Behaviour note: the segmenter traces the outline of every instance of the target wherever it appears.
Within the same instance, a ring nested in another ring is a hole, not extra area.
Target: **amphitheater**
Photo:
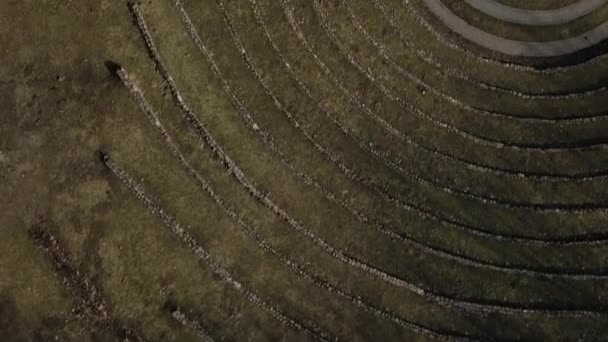
[[[0,4],[2,41],[10,55],[3,56],[0,87],[6,114],[0,121],[0,226],[7,227],[0,232],[0,340],[7,341],[335,341],[608,341],[608,192],[608,25],[608,0],[228,0],[84,1]]]

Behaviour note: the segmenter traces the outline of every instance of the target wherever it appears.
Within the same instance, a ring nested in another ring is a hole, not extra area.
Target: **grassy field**
[[[604,190],[608,182],[607,64],[604,57],[545,60],[524,60],[494,55],[453,38],[424,10],[420,0],[252,0],[64,1],[6,1],[0,4],[0,90],[0,313],[0,341],[193,341],[200,340],[271,341],[344,340],[349,341],[510,340],[603,341],[608,333],[608,201]],[[484,30],[516,39],[555,39],[583,32],[606,20],[606,7],[562,27],[525,29],[501,23],[455,2],[450,8]],[[573,1],[543,1],[533,7],[522,1],[500,1],[509,5],[542,9],[563,6]]]

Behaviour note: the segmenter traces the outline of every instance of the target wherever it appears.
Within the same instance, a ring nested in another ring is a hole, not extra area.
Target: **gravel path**
[[[592,12],[608,2],[608,0],[581,0],[575,3],[560,8],[549,10],[533,10],[517,8],[500,3],[495,0],[464,0],[467,4],[481,12],[506,22],[517,24],[533,26],[545,26],[565,24],[584,16]]]
[[[608,38],[608,22],[601,25],[581,35],[566,39],[547,42],[536,42],[520,41],[503,38],[483,31],[469,24],[455,14],[442,3],[441,0],[424,0],[425,6],[436,16],[451,30],[468,40],[483,47],[508,55],[526,57],[550,57],[566,55],[595,45]]]

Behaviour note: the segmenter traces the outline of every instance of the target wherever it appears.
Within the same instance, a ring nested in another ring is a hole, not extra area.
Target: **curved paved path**
[[[436,16],[451,30],[468,40],[478,45],[507,55],[525,57],[550,57],[566,55],[595,45],[608,38],[608,22],[605,23],[581,35],[566,39],[547,42],[536,42],[520,41],[503,38],[483,31],[471,25],[456,15],[439,0],[422,0],[428,9]]]
[[[470,6],[485,14],[510,23],[533,26],[545,26],[565,24],[584,16],[592,12],[608,2],[608,0],[581,0],[575,3],[560,8],[549,10],[532,10],[513,7],[500,3],[495,0],[463,0]]]

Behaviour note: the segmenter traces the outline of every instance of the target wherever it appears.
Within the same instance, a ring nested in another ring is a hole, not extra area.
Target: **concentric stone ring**
[[[608,0],[82,0],[78,1],[4,1],[0,7],[0,43],[4,50],[0,73],[0,341],[292,341],[296,342],[373,341],[608,341],[608,39],[586,50],[608,34]]]

